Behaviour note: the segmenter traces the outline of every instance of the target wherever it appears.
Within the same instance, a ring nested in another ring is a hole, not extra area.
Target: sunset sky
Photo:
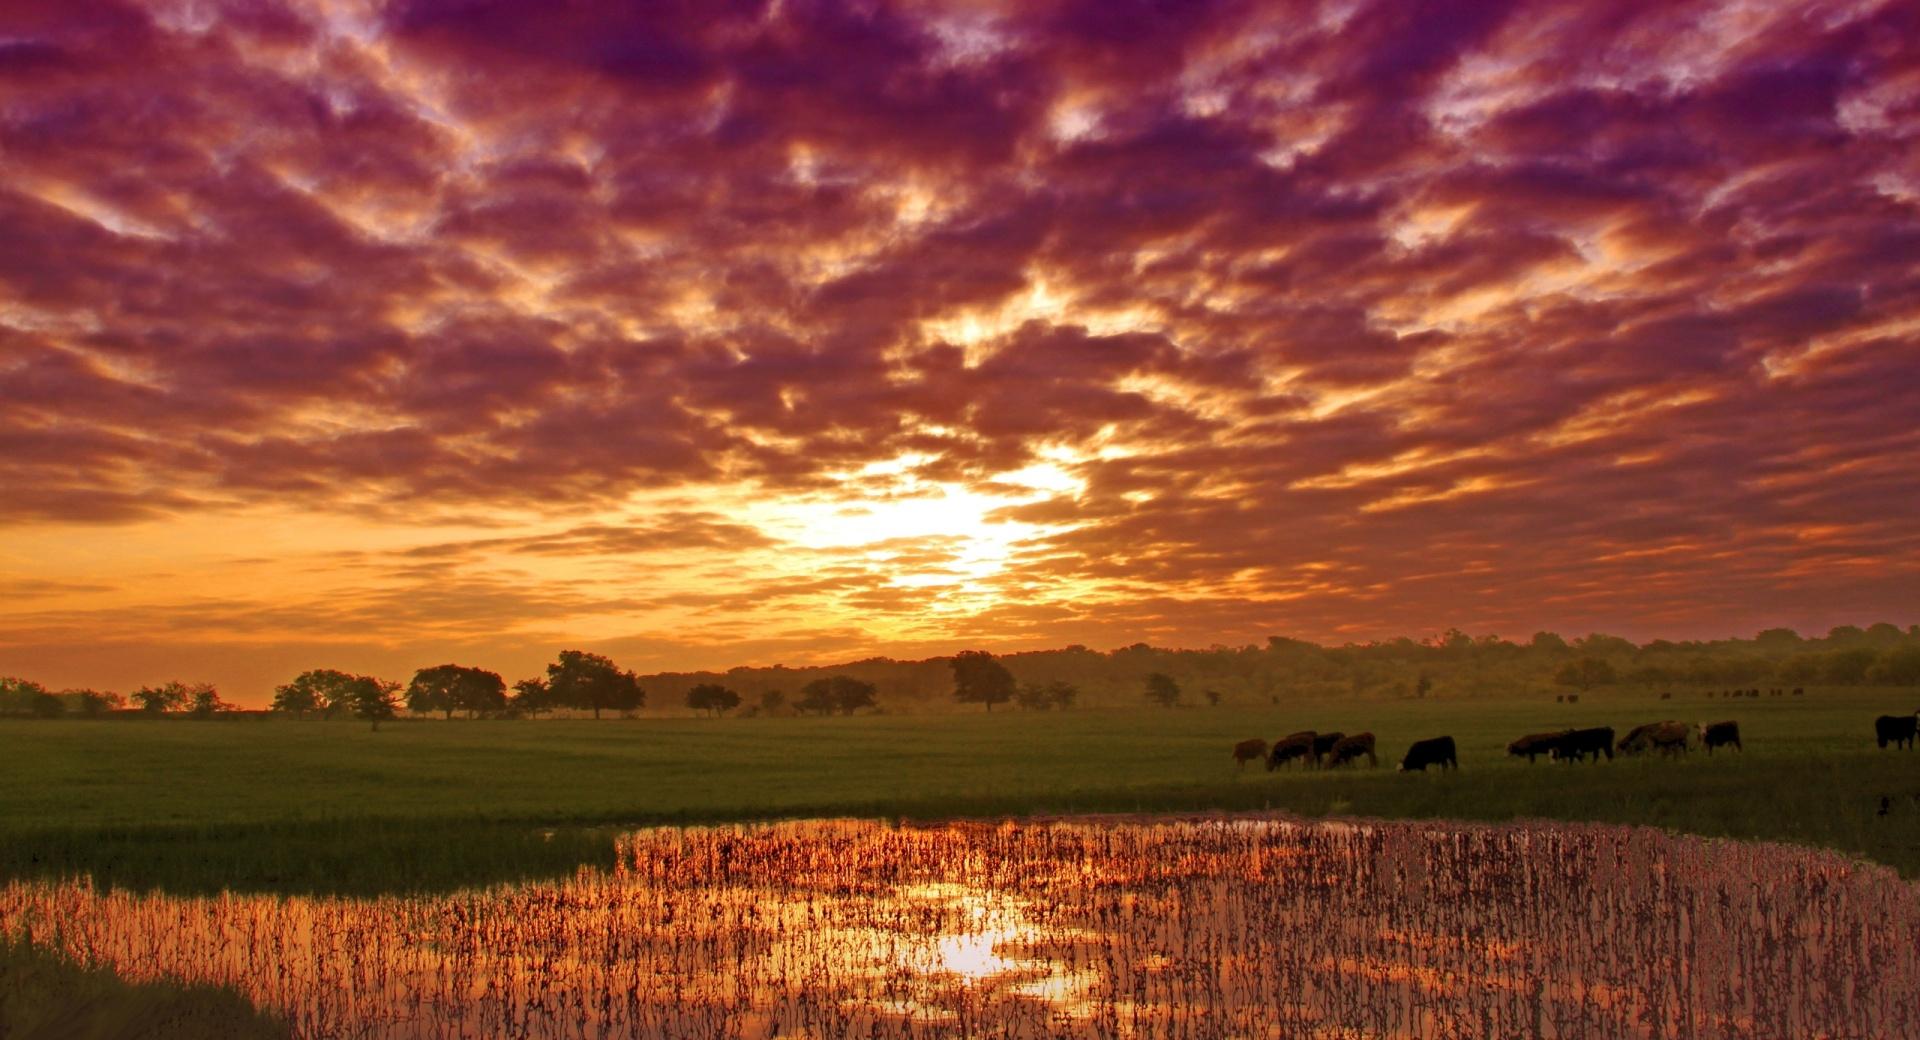
[[[1331,642],[1439,632],[1706,637],[1920,616],[1920,5],[1885,3],[1122,2],[544,4],[514,1],[119,4],[0,2],[0,670],[60,687],[209,679],[246,704],[306,667],[390,675],[450,660],[528,676],[563,646],[598,650],[639,671],[1062,646],[1242,644],[1278,634]]]

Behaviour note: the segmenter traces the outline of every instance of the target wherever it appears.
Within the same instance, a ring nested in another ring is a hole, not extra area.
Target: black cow
[[[1336,745],[1346,736],[1342,731],[1317,734],[1312,742],[1311,761],[1313,765],[1319,766],[1332,749]]]
[[[1569,730],[1554,749],[1554,757],[1569,762],[1584,760],[1590,754],[1596,763],[1603,756],[1612,761],[1614,732],[1611,726]]]
[[[1418,741],[1411,745],[1399,767],[1399,771],[1425,771],[1430,764],[1446,768],[1458,769],[1456,746],[1452,736],[1442,736]]]
[[[1737,750],[1744,751],[1737,722],[1729,720],[1706,725],[1701,730],[1701,742],[1710,755],[1716,747],[1730,746]]]
[[[1875,729],[1878,748],[1885,749],[1890,743],[1896,746],[1903,746],[1910,750],[1913,748],[1916,736],[1916,729],[1920,727],[1920,717],[1913,715],[1882,715],[1875,720]]]
[[[1562,730],[1553,732],[1530,734],[1517,739],[1510,743],[1507,750],[1510,756],[1525,756],[1530,763],[1535,761],[1537,756],[1544,754],[1552,755],[1563,738],[1570,734],[1573,730]]]
[[[1316,734],[1312,731],[1301,731],[1275,741],[1267,759],[1268,772],[1297,758],[1304,760],[1310,756]]]
[[[1337,767],[1355,759],[1364,754],[1369,760],[1370,766],[1377,767],[1378,762],[1375,754],[1375,738],[1371,732],[1362,732],[1343,738],[1330,749],[1327,764],[1328,768]]]
[[[1791,692],[1791,696],[1804,696],[1804,688],[1800,687],[1795,687]]]

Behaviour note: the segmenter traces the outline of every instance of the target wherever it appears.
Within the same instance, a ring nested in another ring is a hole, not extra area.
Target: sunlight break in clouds
[[[396,673],[451,658],[524,672],[564,645],[606,649],[636,668],[675,668],[1150,640],[1187,645],[1552,628],[1685,637],[1908,615],[1920,570],[1919,454],[1920,15],[1903,3],[1613,2],[898,3],[520,4],[497,0],[158,3],[14,4],[0,38],[0,672],[95,687],[205,677],[249,704],[296,670],[321,665]]]

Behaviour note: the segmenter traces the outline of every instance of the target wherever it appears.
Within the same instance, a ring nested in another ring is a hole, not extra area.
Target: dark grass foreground
[[[284,1040],[291,1034],[287,1024],[258,1010],[236,992],[223,988],[162,983],[133,984],[119,979],[110,969],[82,967],[26,942],[23,937],[0,935],[0,1037],[12,1040]]]

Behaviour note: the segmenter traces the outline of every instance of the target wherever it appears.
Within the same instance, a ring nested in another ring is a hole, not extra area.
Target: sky
[[[1439,632],[1705,637],[1920,617],[1920,15],[1912,2],[1079,2],[324,2],[312,4],[0,2],[0,671],[67,687],[210,679],[244,704],[308,667],[396,676],[448,660],[529,676],[561,648],[594,649],[640,671],[1056,647],[1240,645],[1278,634],[1333,643]]]

